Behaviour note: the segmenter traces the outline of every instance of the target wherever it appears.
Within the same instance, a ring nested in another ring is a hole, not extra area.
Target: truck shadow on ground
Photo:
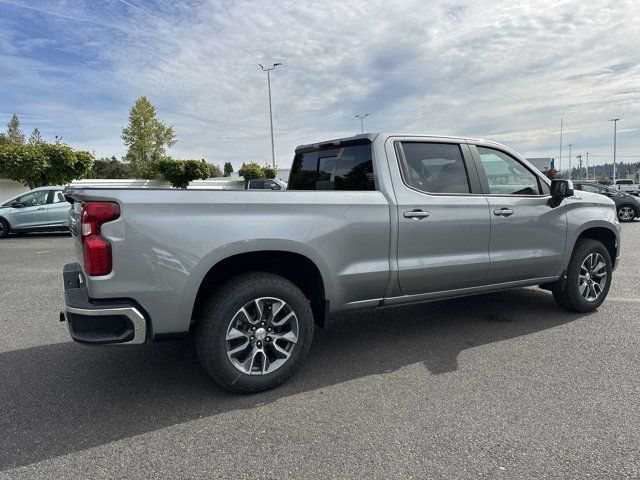
[[[246,409],[304,392],[328,387],[357,378],[390,372],[420,362],[434,375],[456,371],[458,354],[466,349],[515,338],[559,326],[577,319],[579,315],[567,313],[557,307],[548,293],[533,289],[519,289],[499,293],[404,307],[350,311],[332,317],[329,330],[318,332],[309,358],[296,376],[279,388],[256,395],[242,396],[225,393],[209,380],[199,364],[190,338],[146,346],[91,348],[70,342],[0,353],[0,470],[32,463],[192,420],[233,410]]]

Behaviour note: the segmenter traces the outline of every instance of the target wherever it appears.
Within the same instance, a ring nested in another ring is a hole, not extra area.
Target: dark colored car
[[[573,181],[575,189],[604,195],[610,198],[615,202],[617,211],[618,219],[623,222],[633,221],[636,217],[640,217],[640,201],[637,197],[599,184],[594,182],[584,181]]]

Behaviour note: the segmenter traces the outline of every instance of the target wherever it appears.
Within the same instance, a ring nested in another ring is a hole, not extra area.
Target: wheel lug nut
[[[257,344],[258,347],[261,347],[262,346],[262,342],[258,341]]]
[[[266,337],[266,341],[269,342],[271,341],[271,338],[270,337]]]
[[[257,330],[256,329],[256,327],[254,326],[250,329],[253,331]]]
[[[261,326],[265,326],[267,324],[265,322],[261,322]]]
[[[256,338],[252,336],[250,339],[252,341]]]
[[[269,331],[267,332],[271,332],[274,330],[271,328],[266,329]]]

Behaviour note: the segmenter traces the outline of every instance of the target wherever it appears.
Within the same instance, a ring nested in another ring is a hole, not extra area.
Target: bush
[[[73,180],[82,178],[89,172],[93,165],[94,159],[90,153],[83,151],[76,151],[67,145],[59,144],[51,144],[43,142],[35,144],[24,144],[10,143],[0,146],[0,176],[18,181],[31,188],[48,185],[65,184]]]
[[[238,170],[238,174],[243,177],[245,181],[257,179],[262,179],[266,178],[265,173],[262,167],[257,164],[252,162],[248,164],[243,163],[241,168]]]
[[[156,170],[161,174],[163,178],[170,182],[173,187],[185,189],[192,180],[209,178],[211,171],[210,166],[203,160],[175,160],[169,157],[165,157],[157,162],[156,166]]]
[[[265,175],[265,178],[270,179],[275,179],[277,172],[278,171],[274,168],[269,166],[266,166],[262,168]]]

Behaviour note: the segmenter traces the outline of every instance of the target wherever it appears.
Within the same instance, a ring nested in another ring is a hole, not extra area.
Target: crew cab
[[[138,344],[194,333],[198,356],[209,375],[224,388],[244,393],[270,389],[294,374],[310,348],[315,327],[324,327],[329,314],[345,309],[406,304],[535,285],[551,291],[559,306],[578,312],[591,312],[605,300],[620,253],[619,226],[614,203],[607,197],[587,192],[574,192],[570,180],[549,180],[518,154],[502,144],[469,138],[390,134],[366,134],[297,147],[286,191],[235,191],[67,188],[64,195],[73,203],[70,220],[79,262],[64,266],[65,306],[60,320],[66,320],[72,339],[86,344]]]

